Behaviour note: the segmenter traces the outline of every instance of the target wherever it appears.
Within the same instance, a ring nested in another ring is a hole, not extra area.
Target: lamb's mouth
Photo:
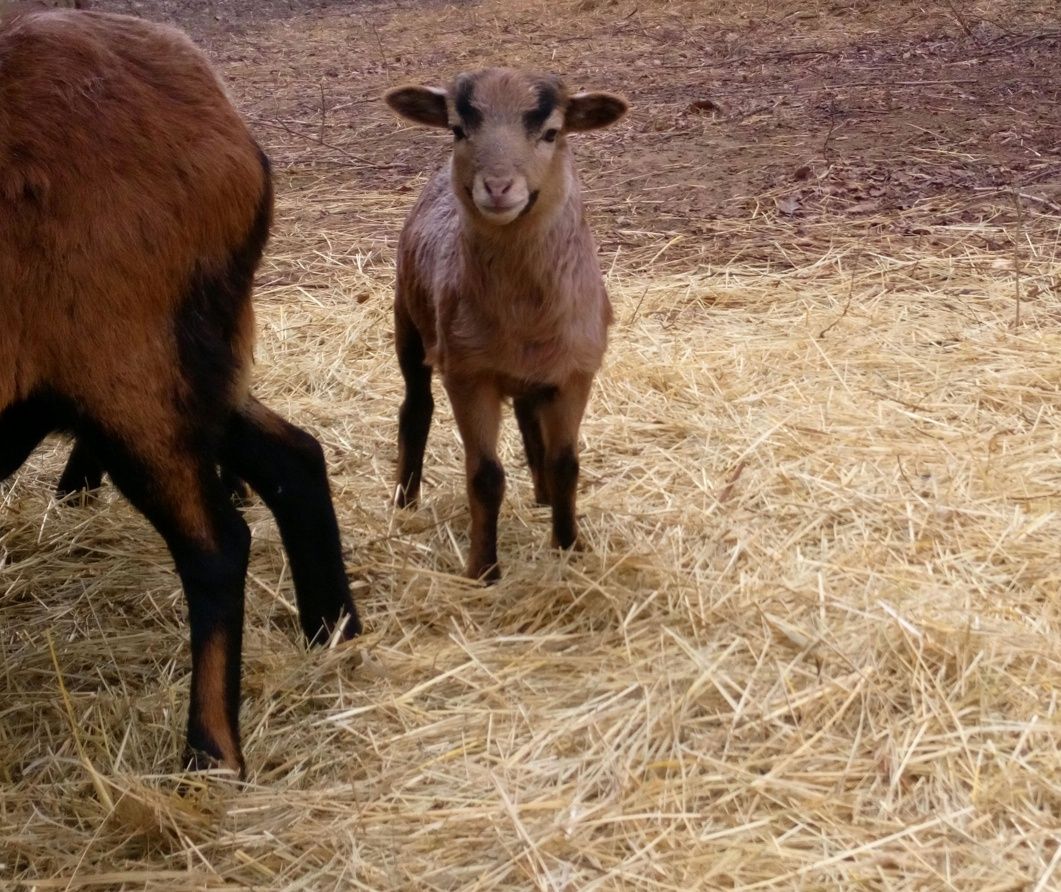
[[[481,203],[474,200],[471,190],[468,190],[469,194],[478,210],[487,221],[503,225],[524,216],[533,208],[539,196],[538,190],[529,193],[526,199],[508,204],[488,203]]]

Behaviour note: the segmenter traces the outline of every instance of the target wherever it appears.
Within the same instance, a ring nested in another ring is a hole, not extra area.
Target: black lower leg
[[[573,547],[577,541],[576,496],[579,471],[579,461],[574,449],[569,446],[547,461],[547,473],[552,501],[553,543],[564,549]]]
[[[423,459],[435,404],[431,392],[431,368],[425,364],[425,356],[422,340],[409,321],[402,326],[397,345],[399,362],[405,385],[405,396],[399,412],[398,441],[398,465],[397,484],[394,500],[398,507],[412,506],[418,501],[422,478]]]
[[[248,411],[233,416],[226,432],[222,455],[223,466],[242,478],[258,493],[274,515],[290,562],[302,628],[309,642],[318,642],[337,626],[344,614],[348,615],[344,632],[347,638],[360,633],[361,625],[351,597],[342,555],[339,529],[330,493],[323,450],[313,437],[256,403]]]
[[[28,400],[8,407],[0,411],[0,481],[17,471],[45,436],[53,430],[53,420],[47,408],[42,402],[35,400]]]
[[[102,486],[103,467],[93,448],[81,439],[77,439],[56,488],[56,495],[61,498],[77,492],[89,492]]]
[[[239,735],[240,680],[245,578],[248,560],[250,536],[246,525],[230,505],[221,513],[227,518],[216,549],[182,546],[174,547],[174,555],[187,600],[193,665],[185,764],[194,769],[209,768],[218,763],[243,773],[244,767]]]
[[[538,413],[538,400],[534,397],[521,397],[514,400],[514,410],[523,442],[528,465],[532,478],[536,502],[540,505],[549,504],[550,499],[544,473],[545,450],[540,419]]]
[[[412,506],[418,500],[422,479],[423,460],[434,407],[433,398],[430,391],[430,373],[428,370],[425,382],[406,382],[406,395],[399,412],[399,453],[397,489],[394,502],[400,507]]]
[[[481,459],[468,481],[472,526],[467,576],[490,582],[499,579],[501,575],[497,555],[497,541],[498,519],[505,488],[505,472],[496,459]]]
[[[250,530],[222,487],[212,459],[191,455],[164,439],[154,442],[150,460],[139,456],[142,443],[134,450],[117,439],[101,437],[99,454],[116,486],[156,527],[168,544],[186,595],[191,636],[192,672],[187,741],[187,763],[199,768],[218,764],[242,772],[243,767],[238,724],[244,585],[250,546]]]

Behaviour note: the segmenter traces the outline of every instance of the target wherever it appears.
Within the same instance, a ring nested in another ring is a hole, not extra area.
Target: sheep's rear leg
[[[515,414],[523,442],[528,465],[532,478],[535,500],[538,505],[549,505],[550,501],[545,475],[545,450],[539,409],[543,396],[535,393],[515,398],[513,402]]]
[[[251,492],[250,488],[245,481],[228,469],[222,466],[220,470],[220,475],[221,481],[233,502],[239,507],[245,507],[251,503]]]
[[[310,643],[319,643],[347,616],[343,636],[350,639],[362,630],[351,596],[342,555],[340,535],[329,486],[323,451],[315,438],[285,420],[252,398],[230,418],[223,440],[221,455],[224,470],[237,474],[255,490],[274,514],[291,566],[301,626]]]
[[[0,411],[0,482],[19,469],[36,447],[54,427],[53,419],[40,401],[30,399],[10,406]]]
[[[187,735],[186,764],[196,770],[219,765],[243,774],[244,764],[240,744],[238,722],[245,578],[250,544],[250,531],[220,483],[212,457],[189,455],[176,438],[165,439],[142,432],[138,440],[105,438],[95,447],[115,485],[155,526],[168,544],[188,602],[192,660],[191,691]]]
[[[465,575],[491,583],[501,577],[497,556],[497,538],[498,516],[505,489],[505,473],[496,455],[501,416],[501,396],[495,384],[487,379],[468,380],[446,380],[446,386],[465,451],[466,484],[471,516],[470,546]]]
[[[417,503],[421,486],[423,460],[434,407],[431,389],[432,368],[425,364],[425,352],[422,339],[414,324],[399,304],[395,309],[395,340],[399,363],[405,386],[405,396],[399,412],[397,483],[394,496],[395,505],[400,508],[411,507]]]
[[[56,497],[61,498],[80,492],[89,493],[102,487],[103,466],[91,448],[83,440],[77,439],[74,444],[64,470],[56,487]]]
[[[542,403],[540,411],[545,444],[545,477],[552,507],[552,545],[569,550],[578,545],[576,502],[579,473],[578,434],[592,384],[592,377],[580,376],[563,385],[551,400]]]

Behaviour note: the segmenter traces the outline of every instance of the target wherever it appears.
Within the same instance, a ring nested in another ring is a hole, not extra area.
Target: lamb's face
[[[485,220],[496,225],[506,225],[531,210],[551,179],[564,176],[558,160],[565,139],[562,131],[567,97],[563,85],[554,78],[529,76],[518,72],[495,71],[459,77],[453,88],[452,128],[454,135],[452,170],[454,187],[462,201]]]
[[[529,214],[543,196],[547,199],[563,193],[565,169],[563,158],[566,132],[604,126],[618,119],[627,110],[625,101],[605,93],[569,95],[559,78],[507,69],[489,69],[459,76],[448,90],[423,87],[400,88],[387,93],[387,102],[403,116],[423,123],[450,128],[454,135],[452,179],[457,196],[470,213],[489,224],[503,226]]]

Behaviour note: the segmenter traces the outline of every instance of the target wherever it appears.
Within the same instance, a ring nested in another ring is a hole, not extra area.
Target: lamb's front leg
[[[496,455],[501,415],[501,395],[494,380],[483,377],[446,377],[445,384],[465,450],[466,483],[471,517],[470,547],[466,571],[468,577],[489,582],[497,580],[501,575],[497,557],[497,531],[498,517],[505,487],[505,473]]]
[[[551,399],[541,404],[540,413],[545,449],[544,475],[552,508],[552,545],[566,549],[576,547],[578,539],[576,500],[579,471],[578,433],[588,400],[593,379],[591,375],[577,375],[564,384]]]

